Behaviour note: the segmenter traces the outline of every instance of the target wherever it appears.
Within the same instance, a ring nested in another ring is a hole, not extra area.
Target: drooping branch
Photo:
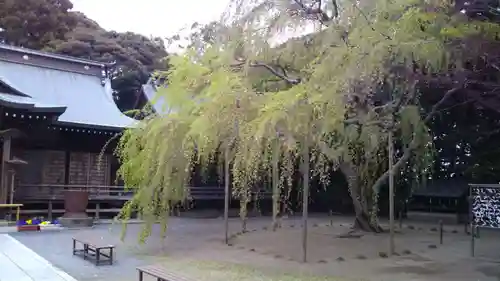
[[[447,91],[441,99],[441,100],[434,105],[423,121],[424,123],[428,123],[439,110],[444,103],[452,96],[457,92],[462,89],[461,85],[460,87],[455,87]],[[410,158],[413,152],[418,146],[419,144],[416,138],[413,138],[409,145],[405,149],[401,158],[395,163],[393,167],[393,171],[399,171],[406,163]],[[379,177],[372,187],[374,191],[378,192],[382,185],[388,180],[389,176],[389,170],[388,170]]]
[[[296,85],[300,83],[302,81],[300,77],[296,78],[292,78],[287,75],[285,68],[279,65],[273,67],[270,65],[262,62],[254,61],[255,62],[250,62],[249,66],[252,67],[263,67],[265,68],[274,75],[288,83],[292,85]]]
[[[279,65],[273,65],[266,63],[258,61],[250,61],[248,64],[249,67],[256,67],[254,68],[260,67],[264,68],[269,71],[273,75],[291,85],[296,85],[301,83],[302,79],[300,77],[292,78],[294,77],[289,77],[287,72],[285,68],[283,66]],[[241,58],[236,59],[238,62],[230,66],[233,67],[242,67],[246,62],[246,60]]]

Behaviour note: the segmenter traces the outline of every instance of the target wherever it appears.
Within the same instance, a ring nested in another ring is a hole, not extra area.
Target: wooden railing
[[[64,197],[64,192],[68,190],[85,190],[89,191],[89,199],[94,199],[103,200],[107,199],[122,200],[128,200],[133,196],[133,192],[124,188],[123,186],[97,186],[75,185],[49,185],[45,184],[33,185],[22,184],[17,186],[14,195],[15,201],[32,200],[62,200]]]
[[[209,186],[205,187],[189,187],[189,198],[195,200],[223,200],[225,196],[225,191],[224,187],[212,187]],[[269,199],[272,197],[272,193],[265,190],[261,190],[257,192],[252,192],[252,199],[256,194],[261,199]],[[237,196],[232,196],[232,198],[237,199]]]
[[[122,186],[97,186],[75,185],[49,185],[45,184],[33,185],[22,184],[16,187],[14,195],[15,201],[18,202],[29,200],[62,200],[64,197],[64,192],[67,190],[85,190],[89,191],[89,200],[121,200],[125,201],[131,199],[133,192],[132,190],[126,189]],[[190,187],[188,198],[194,200],[223,200],[225,196],[225,191],[223,187],[214,186],[207,186],[205,187]],[[267,199],[271,197],[271,193],[266,191],[259,191],[259,197]]]

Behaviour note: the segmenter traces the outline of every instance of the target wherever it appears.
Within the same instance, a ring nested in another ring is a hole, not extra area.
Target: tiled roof
[[[131,126],[137,121],[121,113],[113,99],[109,78],[103,85],[100,77],[36,66],[5,61],[0,61],[0,82],[6,83],[10,87],[27,96],[23,98],[2,94],[0,98],[3,102],[15,103],[19,106],[23,104],[30,104],[35,108],[67,108],[57,121],[66,124],[98,127],[123,128]]]
[[[32,111],[41,112],[48,112],[63,113],[67,107],[58,105],[48,104],[41,103],[37,101],[30,97],[22,96],[6,93],[0,93],[0,104],[11,108],[28,109]]]
[[[21,47],[13,46],[2,44],[0,44],[0,50],[10,51],[30,55],[34,55],[67,62],[74,63],[78,63],[87,65],[100,66],[104,65],[104,63],[98,62],[93,60],[85,59],[78,58],[65,55],[56,54],[47,52],[39,51]],[[108,63],[107,65],[112,65],[112,63]]]

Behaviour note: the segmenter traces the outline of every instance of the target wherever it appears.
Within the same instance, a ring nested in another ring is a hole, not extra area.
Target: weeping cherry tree
[[[171,113],[162,115],[152,114],[135,128],[126,131],[117,150],[121,161],[120,174],[127,186],[136,188],[134,198],[123,208],[123,215],[128,218],[133,211],[141,212],[148,222],[141,238],[148,237],[153,222],[160,218],[166,230],[166,218],[173,205],[185,200],[193,167],[223,162],[221,157],[231,162],[232,193],[241,199],[241,215],[245,219],[248,196],[262,181],[263,176],[270,175],[273,180],[273,225],[277,225],[278,201],[282,193],[289,189],[297,161],[301,161],[303,192],[307,192],[309,178],[315,174],[328,186],[329,173],[339,169],[346,177],[356,215],[355,226],[360,230],[382,232],[378,222],[378,193],[389,177],[386,163],[388,158],[387,137],[389,131],[393,132],[400,148],[393,170],[394,174],[410,162],[417,179],[428,164],[432,143],[426,124],[456,92],[464,88],[466,80],[454,79],[445,86],[446,92],[428,113],[422,111],[419,102],[421,88],[430,86],[437,78],[450,77],[450,73],[460,73],[464,66],[455,63],[464,51],[455,44],[458,37],[482,32],[482,23],[463,23],[461,17],[449,12],[452,6],[446,1],[395,0],[355,1],[287,0],[233,0],[216,28],[212,28],[213,40],[196,44],[184,53],[170,58],[171,68],[167,73],[157,73],[166,77],[167,85],[157,93],[168,103]],[[307,208],[308,199],[306,195],[302,208]],[[220,151],[229,151],[227,157]]]

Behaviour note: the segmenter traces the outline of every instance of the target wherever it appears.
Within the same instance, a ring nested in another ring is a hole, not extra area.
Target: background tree
[[[447,3],[431,3],[416,1],[345,3],[310,1],[265,1],[258,6],[242,0],[232,2],[237,7],[253,7],[240,14],[233,15],[236,20],[229,26],[211,24],[206,28],[194,33],[195,38],[200,38],[181,59],[177,59],[169,78],[177,77],[169,82],[169,95],[198,96],[204,102],[196,107],[212,120],[210,132],[204,131],[197,121],[182,120],[183,124],[195,122],[187,137],[203,158],[217,153],[218,147],[212,144],[224,143],[230,127],[225,121],[234,119],[234,114],[221,110],[209,111],[231,102],[237,94],[250,101],[240,124],[233,167],[233,184],[237,192],[245,192],[260,182],[262,171],[269,171],[270,148],[276,139],[283,143],[284,155],[293,155],[293,160],[298,158],[306,136],[311,136],[315,174],[324,179],[333,170],[339,169],[347,179],[356,215],[356,226],[362,230],[381,231],[377,221],[378,195],[388,178],[387,161],[387,133],[390,129],[396,135],[397,157],[393,170],[397,176],[409,164],[413,179],[425,179],[432,161],[430,151],[432,140],[428,125],[459,96],[473,96],[475,105],[484,95],[496,96],[496,88],[485,81],[485,73],[489,73],[494,67],[490,60],[483,59],[485,53],[465,43],[470,41],[475,46],[494,43],[498,32],[498,25],[482,21],[471,21],[462,13],[448,13],[457,8]],[[134,174],[128,163],[148,163],[149,174],[162,167],[153,165],[158,157],[158,150],[144,155],[142,149],[140,154],[122,153],[124,176],[142,180],[148,176]],[[322,24],[321,31],[272,47],[268,42],[275,40],[284,27],[305,28],[312,22]],[[180,148],[181,143],[140,138],[145,143],[154,142],[162,147]],[[174,117],[151,117],[161,124]],[[124,140],[124,147],[136,147],[135,141]],[[134,181],[134,186],[151,186],[150,182],[139,184]],[[432,99],[421,98],[434,90]],[[164,191],[170,188],[167,182],[161,187]],[[233,77],[231,83],[220,77]],[[269,28],[263,28],[263,21],[269,23]],[[155,131],[158,127],[150,126],[148,130]],[[207,142],[213,145],[209,148],[203,147]],[[271,83],[267,77],[275,77]],[[183,115],[183,106],[179,105]]]
[[[5,43],[18,46],[35,49],[43,49],[50,41],[64,39],[65,35],[76,26],[76,21],[68,11],[73,7],[72,3],[68,0],[22,0],[18,1],[14,0],[2,0],[0,3],[0,26],[3,30],[1,35]]]
[[[108,31],[102,28],[94,21],[86,17],[83,13],[71,11],[73,4],[68,0],[23,0],[17,1],[5,0],[0,2],[0,25],[3,29],[2,38],[7,44],[62,54],[105,62],[115,62],[117,67],[113,73],[112,85],[116,93],[118,107],[124,111],[136,108],[139,104],[141,95],[141,86],[147,82],[150,73],[156,69],[164,69],[168,66],[163,60],[167,55],[163,41],[159,38],[150,38],[130,32],[121,32]]]

